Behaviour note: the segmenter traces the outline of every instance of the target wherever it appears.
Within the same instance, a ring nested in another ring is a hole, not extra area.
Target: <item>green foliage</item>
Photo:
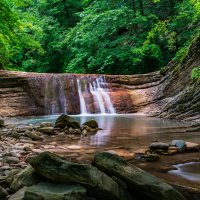
[[[18,19],[17,15],[13,12],[12,11],[7,2],[8,1],[2,0],[0,3],[0,68],[1,68],[6,65],[11,55],[11,51],[10,44],[12,44],[14,42],[15,38],[14,29],[18,27]]]
[[[198,67],[194,67],[192,71],[191,77],[194,79],[200,79],[200,66],[196,66]]]
[[[193,0],[184,0],[180,5],[179,3],[176,7],[177,16],[171,20],[170,25],[170,29],[175,30],[177,34],[177,39],[176,37],[178,50],[174,59],[177,61],[181,61],[187,52],[189,46],[193,39],[200,31],[200,5],[199,1]]]
[[[162,68],[172,59],[180,62],[186,55],[190,44],[194,37],[200,30],[200,2],[196,0],[133,0],[61,0],[1,0],[0,5],[0,67],[26,71],[49,72],[97,73],[118,74],[123,74],[144,73],[157,70]]]

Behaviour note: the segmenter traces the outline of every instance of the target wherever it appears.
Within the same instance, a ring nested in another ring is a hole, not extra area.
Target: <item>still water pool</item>
[[[153,118],[137,115],[76,115],[72,116],[82,124],[83,123],[90,119],[94,119],[99,123],[99,127],[103,129],[99,131],[94,135],[83,137],[78,141],[76,143],[99,147],[100,146],[109,146],[114,144],[121,145],[125,146],[129,148],[136,148],[149,145],[151,142],[156,141],[169,142],[174,139],[181,139],[189,141],[200,141],[200,135],[195,133],[189,134],[185,133],[185,128],[188,124],[184,122],[163,119]],[[8,124],[37,124],[43,122],[50,122],[54,123],[58,115],[52,115],[50,116],[33,117],[19,118],[13,118],[7,121]],[[62,144],[68,141],[62,140]]]

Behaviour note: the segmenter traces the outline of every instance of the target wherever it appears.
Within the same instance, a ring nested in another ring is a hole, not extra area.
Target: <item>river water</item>
[[[200,137],[198,133],[189,134],[185,133],[185,127],[187,127],[187,123],[182,122],[173,120],[169,120],[156,118],[152,118],[143,116],[130,114],[131,115],[113,115],[110,114],[106,115],[71,115],[82,124],[83,123],[90,119],[94,119],[98,122],[99,126],[102,130],[98,131],[95,135],[91,135],[86,137],[81,137],[79,141],[76,141],[76,144],[83,144],[88,146],[97,147],[109,147],[114,144],[136,149],[142,147],[149,145],[151,142],[156,141],[169,142],[175,139],[181,139],[189,141],[194,142],[200,141]],[[58,115],[52,115],[48,116],[19,118],[13,118],[6,122],[8,123],[15,124],[25,124],[23,125],[32,124],[37,124],[43,122],[50,122],[54,123]],[[62,143],[67,143],[68,141],[62,140]],[[60,140],[56,137],[58,141]],[[50,139],[54,140],[54,138]]]
[[[82,124],[90,119],[94,119],[98,122],[99,126],[103,130],[99,130],[96,134],[85,136],[74,136],[70,137],[67,135],[46,137],[42,142],[39,142],[38,147],[33,150],[36,152],[41,152],[47,150],[61,155],[71,159],[75,159],[81,162],[89,163],[96,151],[114,151],[125,157],[132,157],[136,152],[145,151],[152,142],[157,141],[169,143],[171,141],[177,139],[191,142],[200,143],[200,134],[196,132],[191,132],[189,133],[185,132],[188,123],[179,121],[154,118],[131,114],[129,115],[116,115],[109,114],[105,115],[76,115],[72,116]],[[24,125],[33,124],[38,124],[45,121],[54,123],[58,115],[51,115],[49,116],[18,118],[13,118],[7,121],[8,124]],[[171,172],[185,177],[184,178],[196,180],[197,172],[191,170],[195,167],[192,165],[185,167],[178,165],[178,170]],[[199,177],[199,171],[198,173],[198,179]],[[194,178],[190,177],[194,175]],[[186,172],[183,170],[186,169]]]

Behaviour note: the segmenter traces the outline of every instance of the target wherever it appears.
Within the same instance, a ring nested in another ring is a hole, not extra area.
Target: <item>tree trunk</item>
[[[144,15],[143,0],[139,0],[140,11],[141,15]]]

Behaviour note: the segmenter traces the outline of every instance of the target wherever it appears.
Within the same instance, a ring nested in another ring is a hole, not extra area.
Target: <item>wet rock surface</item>
[[[159,199],[168,200],[184,200],[185,198],[177,191],[172,187],[161,180],[130,164],[124,160],[114,155],[107,153],[103,152],[105,153],[97,153],[94,158],[92,164],[108,174],[111,174],[121,179],[127,183],[129,187],[133,194],[142,199],[157,200],[155,199],[161,200]]]

